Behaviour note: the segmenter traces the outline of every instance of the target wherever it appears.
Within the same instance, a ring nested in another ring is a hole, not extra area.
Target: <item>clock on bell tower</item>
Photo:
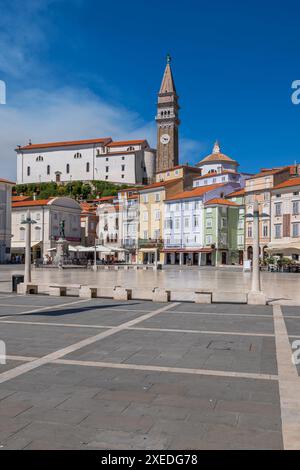
[[[157,145],[156,168],[156,172],[160,172],[172,168],[178,164],[178,129],[180,122],[178,116],[179,107],[178,102],[178,98],[170,65],[171,59],[170,55],[167,55],[167,62],[158,97],[156,121],[157,123]]]

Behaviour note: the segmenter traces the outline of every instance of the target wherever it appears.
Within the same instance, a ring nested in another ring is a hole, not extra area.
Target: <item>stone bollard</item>
[[[116,300],[131,300],[132,296],[132,289],[130,289],[118,286],[115,286],[113,294],[113,298]]]
[[[152,301],[155,302],[169,302],[170,300],[170,291],[156,287],[153,291]]]
[[[97,296],[97,289],[96,287],[82,286],[81,286],[79,290],[79,297],[82,298],[96,298]]]
[[[49,295],[52,296],[66,296],[67,290],[67,288],[63,286],[50,286],[49,289]]]
[[[17,293],[25,295],[26,294],[38,294],[38,285],[29,283],[25,284],[26,283],[21,283],[17,285]]]

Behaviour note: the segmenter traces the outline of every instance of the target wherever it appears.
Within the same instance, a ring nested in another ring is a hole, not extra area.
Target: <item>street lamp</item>
[[[94,258],[93,271],[96,272],[97,272],[97,245],[98,239],[95,238],[94,249]]]
[[[253,245],[252,268],[252,276],[251,289],[248,294],[248,304],[259,305],[266,305],[266,298],[265,294],[261,290],[261,283],[259,261],[259,206],[258,201],[254,201],[253,208]]]
[[[24,283],[26,284],[31,282],[31,225],[36,223],[37,222],[32,219],[31,218],[30,213],[29,209],[26,214],[26,218],[21,223],[26,225],[25,238],[25,266],[24,279]]]

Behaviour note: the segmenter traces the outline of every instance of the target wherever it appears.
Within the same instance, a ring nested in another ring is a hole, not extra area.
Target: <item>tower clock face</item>
[[[170,136],[167,134],[163,134],[160,139],[161,143],[165,145],[169,143],[170,141]]]

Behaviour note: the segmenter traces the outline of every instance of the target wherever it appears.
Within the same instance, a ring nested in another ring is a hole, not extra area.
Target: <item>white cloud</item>
[[[24,145],[31,139],[33,143],[64,140],[72,140],[110,136],[114,139],[147,138],[150,144],[155,146],[155,122],[146,123],[137,114],[123,107],[109,104],[105,102],[88,90],[82,90],[70,88],[64,88],[53,92],[48,92],[36,89],[28,90],[18,93],[14,98],[13,103],[8,102],[0,107],[0,153],[1,177],[16,178],[16,156],[14,149],[18,145]]]
[[[47,39],[52,26],[47,10],[52,4],[68,0],[28,0],[22,3],[18,0],[1,0],[0,29],[0,64],[1,78],[7,81],[7,105],[0,105],[0,177],[16,179],[16,154],[13,149],[19,144],[24,146],[30,138],[33,143],[64,140],[72,140],[110,136],[114,139],[146,138],[152,146],[156,147],[156,128],[154,120],[147,123],[135,112],[121,105],[112,104],[96,95],[92,91],[67,87],[51,90],[49,79],[54,76],[49,69],[50,65],[43,62],[43,52],[47,47]],[[180,142],[180,161],[184,163],[188,161],[195,162],[203,146],[198,141],[183,138]],[[83,0],[71,0],[72,7],[83,6]],[[119,94],[110,88],[108,93],[115,96]],[[105,81],[103,77],[97,77],[102,83],[105,90]]]

